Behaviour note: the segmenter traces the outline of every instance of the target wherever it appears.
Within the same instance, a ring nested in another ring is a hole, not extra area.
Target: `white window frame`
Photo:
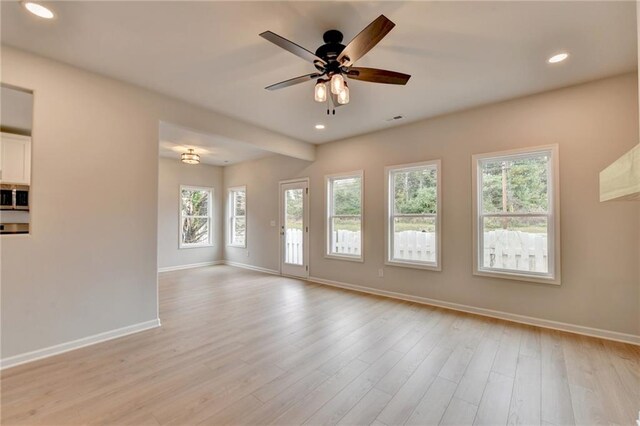
[[[181,185],[179,195],[179,249],[185,249],[209,247],[213,246],[213,204],[214,188],[188,185]],[[195,216],[183,215],[182,202],[182,190],[190,190],[205,191],[209,192],[208,203],[208,216]],[[208,219],[208,238],[206,243],[183,243],[183,219],[187,217],[199,217]]]
[[[473,275],[556,285],[561,285],[560,233],[559,162],[559,152],[558,145],[554,144],[481,154],[472,155],[473,229]],[[481,161],[533,157],[542,154],[549,154],[550,158],[548,169],[548,209],[546,214],[528,213],[502,214],[490,214],[482,215],[482,188],[481,167],[479,167]],[[480,268],[483,244],[482,225],[482,219],[486,216],[529,217],[547,216],[548,224],[547,249],[549,264],[549,273],[531,272]]]
[[[422,269],[437,271],[441,271],[441,212],[442,208],[441,201],[441,159],[391,166],[385,167],[385,197],[386,203],[385,240],[385,265]],[[397,172],[403,172],[424,169],[427,168],[435,169],[437,186],[436,189],[437,197],[436,201],[437,205],[436,214],[405,215],[394,213],[395,203],[393,181],[393,175]],[[434,217],[436,221],[435,231],[436,235],[436,261],[432,262],[411,260],[393,259],[394,248],[393,225],[395,217],[411,217]]]
[[[246,248],[247,246],[248,223],[247,222],[247,189],[246,185],[240,186],[230,187],[227,189],[228,195],[227,199],[228,207],[228,221],[227,246],[231,247]],[[245,233],[244,244],[233,243],[233,226],[235,218],[239,217],[244,218],[245,222]],[[236,192],[244,192],[245,202],[245,212],[244,216],[235,216],[235,204],[233,199]]]
[[[325,258],[358,262],[364,262],[364,174],[363,170],[351,171],[353,172],[338,173],[325,176]],[[342,216],[344,215],[332,215],[333,209],[333,181],[349,178],[359,178],[361,187],[360,204],[360,255],[354,255],[334,253],[331,252],[331,235],[333,228],[333,218],[339,218],[358,217],[354,215]]]

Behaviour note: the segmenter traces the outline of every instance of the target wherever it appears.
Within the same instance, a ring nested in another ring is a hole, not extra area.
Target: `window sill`
[[[364,260],[362,256],[357,257],[355,256],[342,255],[334,254],[325,254],[325,259],[340,260],[362,263],[364,262]]]
[[[246,249],[247,247],[245,243],[245,245],[233,244],[227,244],[227,247],[238,248]]]
[[[385,265],[389,266],[410,268],[417,269],[428,270],[432,271],[441,272],[442,270],[440,265],[425,263],[410,262],[406,262],[395,260],[385,260]]]
[[[486,277],[496,278],[542,284],[553,285],[560,286],[561,282],[559,277],[549,277],[534,275],[529,275],[510,272],[489,271],[483,270],[474,270],[473,274],[477,276]]]
[[[179,245],[179,249],[188,249],[207,248],[212,247],[215,245],[211,243],[212,244],[204,244],[184,245]]]

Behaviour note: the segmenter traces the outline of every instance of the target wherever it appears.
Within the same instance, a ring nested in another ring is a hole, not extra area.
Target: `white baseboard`
[[[409,295],[401,293],[375,289],[367,287],[314,277],[309,277],[308,281],[355,291],[397,299],[464,312],[530,325],[610,340],[622,342],[636,345],[640,345],[640,336],[612,331],[593,328],[510,313],[460,304],[416,296]]]
[[[166,267],[158,268],[159,273],[163,272],[167,272],[194,268],[210,266],[224,264],[224,260],[218,260],[216,261],[204,262],[191,264],[181,265]]]
[[[72,341],[56,345],[17,355],[0,360],[0,369],[4,370],[13,367],[67,352],[84,347],[114,339],[161,326],[159,318],[153,320],[131,325],[97,334]]]
[[[270,269],[251,265],[242,263],[229,261],[225,260],[224,263],[225,265],[232,266],[245,269],[261,272],[274,275],[280,275],[280,272],[277,270]]]

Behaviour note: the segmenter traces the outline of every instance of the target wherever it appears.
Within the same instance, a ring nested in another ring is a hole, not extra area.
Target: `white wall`
[[[216,261],[223,259],[222,246],[224,240],[222,236],[223,195],[224,191],[222,181],[223,171],[222,167],[203,164],[191,165],[182,163],[178,160],[165,158],[159,158],[158,203],[158,268],[161,269]],[[181,185],[212,187],[214,192],[213,207],[213,247],[179,248],[180,205],[179,194]]]
[[[404,126],[319,146],[315,163],[276,157],[225,167],[224,182],[226,186],[246,184],[249,188],[248,259],[239,251],[225,249],[226,259],[278,270],[278,230],[269,226],[269,220],[278,218],[277,180],[305,176],[310,176],[310,270],[311,276],[395,292],[635,335],[640,335],[639,282],[640,234],[640,203],[599,203],[598,172],[638,142],[638,123],[637,74],[631,73],[620,76],[435,118]],[[562,286],[555,286],[472,276],[471,154],[556,143],[560,146]],[[378,278],[377,269],[383,268],[384,254],[384,166],[442,158],[442,273],[384,266],[384,278]],[[364,212],[364,264],[324,258],[324,199],[323,176],[328,173],[365,169]]]
[[[215,134],[219,133],[267,149],[307,158],[314,157],[315,147],[146,90],[2,45],[1,58],[2,82],[34,91],[34,105],[31,210],[32,232],[30,236],[5,236],[1,237],[1,355],[3,359],[127,326],[154,320],[157,316],[158,122],[165,121]]]

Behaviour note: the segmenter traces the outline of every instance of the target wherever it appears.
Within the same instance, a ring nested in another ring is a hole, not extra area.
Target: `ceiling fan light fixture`
[[[184,153],[181,154],[181,160],[183,163],[190,164],[199,164],[200,162],[200,156],[194,152],[194,149],[188,149],[188,152]]]
[[[326,102],[327,98],[327,88],[325,82],[321,80],[318,80],[317,84],[315,85],[314,96],[314,100],[317,102]]]
[[[266,90],[276,90],[315,80],[314,99],[318,103],[327,102],[327,115],[336,114],[336,107],[349,103],[350,94],[345,81],[346,75],[350,79],[377,83],[399,85],[406,85],[412,75],[382,69],[362,67],[355,67],[354,63],[366,54],[382,40],[396,25],[386,17],[380,15],[352,39],[346,46],[342,45],[343,35],[340,31],[334,29],[326,31],[323,36],[324,43],[313,52],[271,31],[260,32],[259,36],[281,48],[312,64],[316,68],[316,72],[311,73],[292,78],[265,87]]]
[[[343,90],[338,94],[337,99],[339,104],[344,105],[349,103],[350,99],[349,93],[349,89],[345,82]]]
[[[344,78],[341,74],[337,73],[339,74],[334,74],[331,79],[331,92],[334,94],[338,95],[344,90],[345,84]]]

